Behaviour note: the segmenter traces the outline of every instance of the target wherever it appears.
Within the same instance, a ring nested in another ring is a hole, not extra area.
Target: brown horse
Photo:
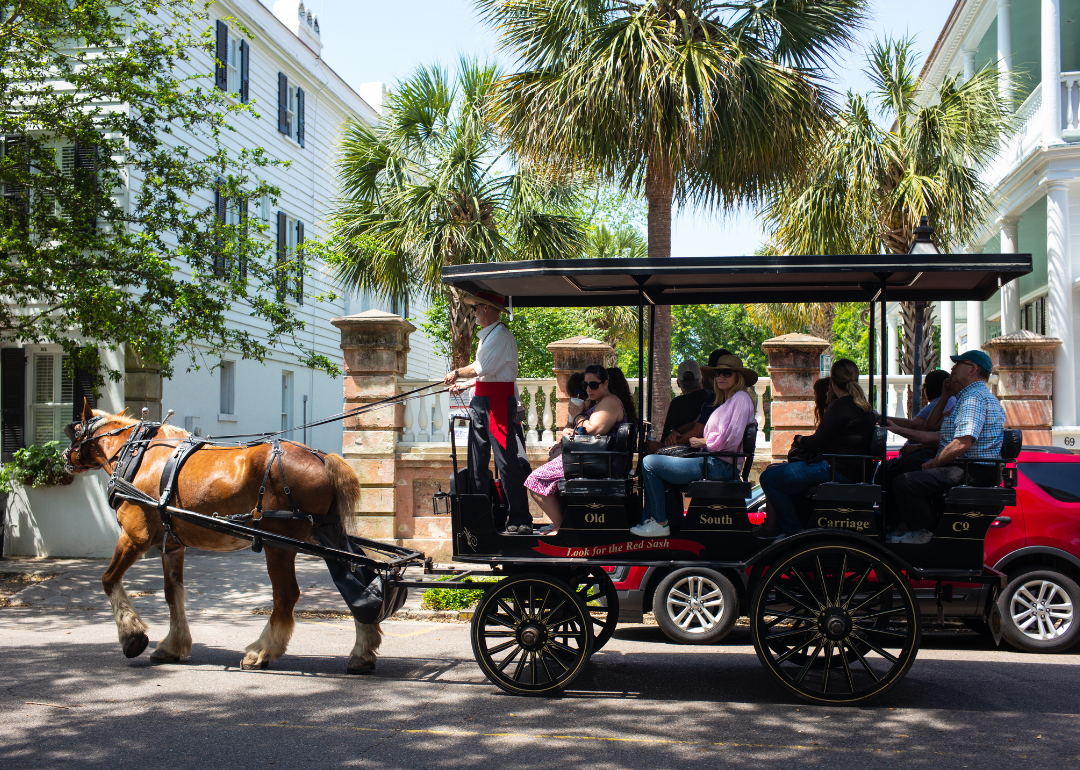
[[[151,657],[156,662],[175,662],[191,655],[192,641],[185,610],[183,564],[186,547],[220,552],[242,550],[250,542],[174,519],[169,537],[157,508],[124,501],[116,511],[122,534],[101,583],[111,604],[125,656],[135,658],[148,647],[147,627],[128,598],[121,581],[126,570],[152,546],[162,548],[165,594],[170,611],[169,633],[157,644]],[[253,511],[272,451],[269,443],[249,447],[205,447],[193,453],[181,469],[171,505],[198,513],[225,516]],[[283,462],[293,501],[303,512],[335,514],[343,527],[354,511],[360,495],[360,482],[351,468],[339,455],[319,456],[300,446],[283,442]],[[273,613],[259,638],[247,647],[241,668],[264,668],[284,654],[294,629],[293,609],[301,596],[295,573],[295,552],[265,546],[266,567],[273,587]],[[119,451],[138,424],[136,420],[91,409],[86,404],[80,421],[68,425],[67,432],[73,444],[64,454],[69,467],[78,472],[100,468],[111,474]],[[156,500],[165,461],[188,433],[174,426],[163,425],[149,444],[133,484]],[[373,670],[382,635],[379,624],[356,623],[356,641],[347,665],[348,673],[367,673]],[[313,526],[307,520],[262,519],[259,529],[314,543]],[[284,490],[280,470],[272,468],[262,501],[265,510],[290,510],[290,502]]]

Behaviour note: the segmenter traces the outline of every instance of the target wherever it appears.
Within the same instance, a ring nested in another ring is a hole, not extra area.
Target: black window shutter
[[[295,297],[298,304],[303,305],[303,286],[304,264],[304,256],[302,248],[304,241],[304,223],[298,220],[296,225],[297,243],[296,256],[296,269]]]
[[[285,212],[279,211],[277,214],[277,255],[279,287],[278,296],[279,300],[283,298],[287,289],[287,276],[283,274],[283,270],[282,265],[287,262],[287,218]]]
[[[11,461],[14,452],[25,446],[25,354],[22,348],[0,348],[0,433],[2,437],[0,452],[5,463]]]
[[[250,46],[246,40],[242,40],[240,44],[240,78],[241,82],[240,89],[240,99],[242,103],[248,103],[250,98],[249,91],[249,70]]]
[[[23,135],[4,136],[3,149],[5,158],[14,158],[4,165],[8,168],[3,181],[4,216],[6,224],[18,222],[24,229],[28,226],[29,198],[27,187],[23,181],[19,181],[18,172],[29,173],[29,162],[27,140]]]
[[[278,72],[278,129],[280,133],[289,134],[288,115],[288,81],[287,77],[284,73]]]
[[[216,20],[216,43],[215,52],[216,56],[215,67],[215,84],[217,88],[223,91],[227,91],[228,85],[227,69],[228,51],[228,26],[223,20]]]
[[[225,251],[222,228],[226,222],[226,215],[227,199],[223,192],[224,181],[219,177],[216,181],[214,192],[215,196],[215,227],[218,231],[215,235],[214,272],[215,277],[221,278],[225,277],[226,267]]]
[[[247,195],[238,199],[237,203],[240,222],[240,251],[238,259],[238,265],[239,277],[245,281],[247,277],[247,258],[246,254],[247,240],[249,234],[248,225],[248,206],[249,200]]]
[[[98,146],[85,146],[81,144],[75,144],[75,176],[88,192],[96,192],[98,179]],[[96,218],[90,218],[81,224],[87,231],[96,229]]]
[[[305,101],[303,89],[298,87],[297,90],[297,141],[301,147],[305,147]]]
[[[73,385],[73,421],[81,421],[85,398],[89,402],[91,409],[97,408],[97,398],[94,388],[96,372],[83,369],[76,367]]]

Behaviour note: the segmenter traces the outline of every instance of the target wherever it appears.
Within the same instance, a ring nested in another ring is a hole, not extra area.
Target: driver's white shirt
[[[518,346],[512,333],[501,321],[481,329],[478,333],[479,342],[476,359],[472,366],[480,382],[515,382],[518,374]]]

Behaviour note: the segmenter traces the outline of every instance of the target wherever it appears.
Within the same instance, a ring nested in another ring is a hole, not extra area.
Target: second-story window
[[[249,102],[249,80],[250,46],[240,35],[232,31],[224,21],[216,21],[215,69],[215,84],[217,88],[237,98],[243,103]]]
[[[301,147],[305,146],[305,93],[301,87],[294,87],[289,84],[288,78],[284,73],[278,72],[278,128],[279,132],[296,141]]]

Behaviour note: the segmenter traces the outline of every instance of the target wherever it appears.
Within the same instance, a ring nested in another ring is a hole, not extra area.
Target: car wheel
[[[1014,577],[998,600],[998,606],[1004,623],[1003,636],[1013,646],[1023,651],[1039,653],[1053,653],[1063,651],[1075,644],[1080,636],[1080,619],[1076,616],[1080,607],[1080,586],[1070,578],[1058,572],[1047,570],[1034,570]]]
[[[653,607],[654,615],[662,631],[674,641],[686,644],[708,644],[716,642],[725,637],[734,626],[739,616],[738,599],[734,586],[725,576],[711,569],[691,567],[678,570],[665,577],[658,586],[654,596]]]

